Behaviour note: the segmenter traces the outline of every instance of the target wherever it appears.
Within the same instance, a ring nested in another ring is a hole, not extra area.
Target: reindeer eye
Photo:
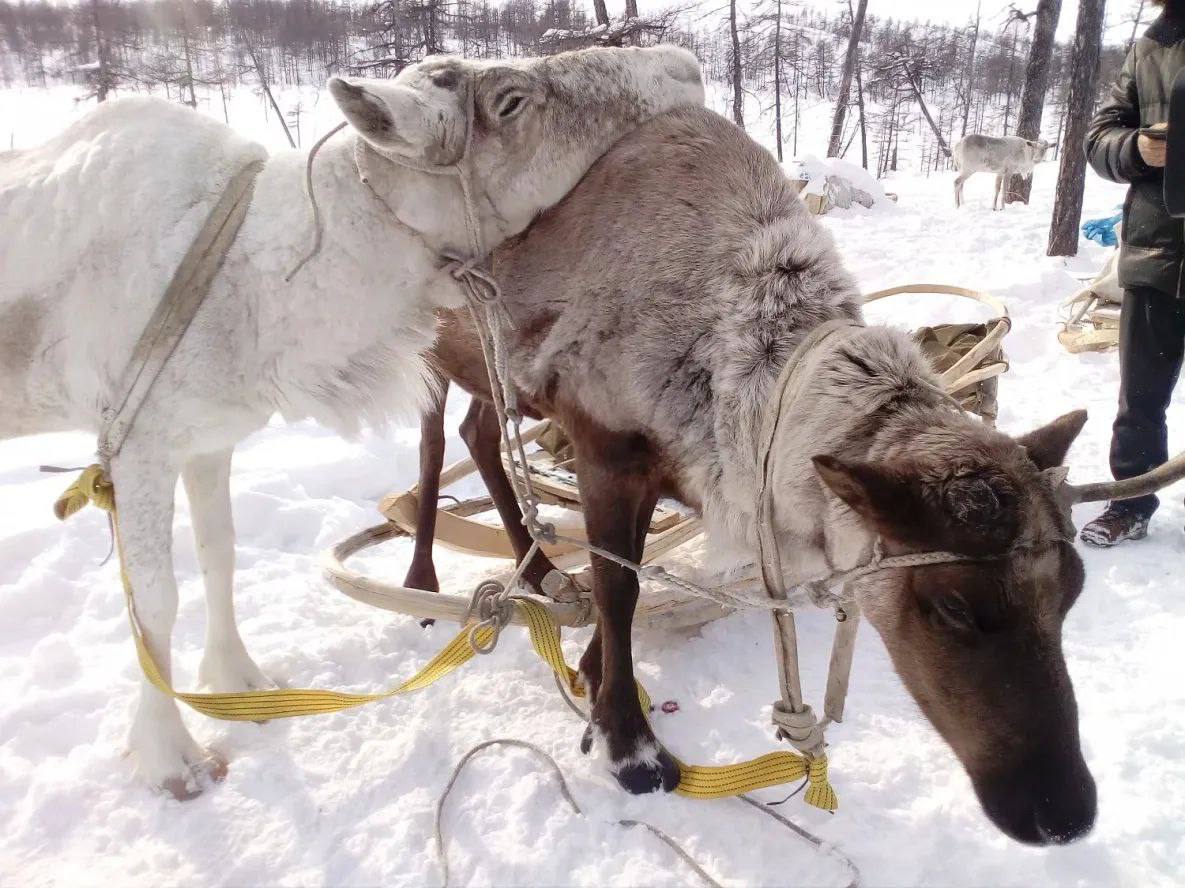
[[[953,630],[963,633],[969,633],[977,631],[978,627],[974,615],[964,599],[957,595],[952,594],[935,597],[927,602],[928,606],[924,610],[933,626],[937,629]]]
[[[520,94],[513,94],[505,99],[502,103],[498,113],[501,119],[506,119],[516,114],[523,106],[525,102],[525,96]]]

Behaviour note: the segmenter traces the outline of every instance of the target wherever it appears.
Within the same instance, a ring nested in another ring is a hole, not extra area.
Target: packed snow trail
[[[499,736],[532,740],[558,759],[586,816],[571,814],[550,776],[524,751],[484,756],[467,769],[450,800],[447,827],[455,885],[683,885],[693,878],[668,849],[645,831],[615,826],[622,817],[650,821],[681,842],[714,877],[729,885],[830,885],[843,883],[842,869],[740,802],[626,796],[599,762],[577,752],[582,726],[565,707],[523,632],[509,630],[495,652],[422,693],[335,715],[257,725],[218,723],[185,713],[196,737],[230,759],[228,779],[193,802],[177,803],[143,789],[121,755],[139,681],[115,563],[99,566],[109,547],[104,517],[93,509],[59,525],[50,509],[65,479],[37,473],[38,464],[80,465],[89,460],[93,438],[67,434],[0,442],[0,718],[0,885],[438,884],[431,835],[434,804],[457,760],[474,744]],[[1092,835],[1071,847],[1034,850],[1006,840],[983,816],[961,768],[901,686],[874,631],[861,631],[845,723],[830,730],[832,775],[842,806],[833,817],[793,801],[780,809],[854,857],[868,885],[1170,885],[1178,882],[1185,853],[1185,692],[1179,679],[1185,611],[1181,596],[1185,511],[1178,488],[1165,495],[1148,540],[1109,551],[1084,550],[1087,585],[1065,624],[1065,648],[1079,703],[1084,750],[1099,784],[1100,817]],[[317,553],[375,520],[378,498],[415,481],[418,430],[409,426],[347,443],[310,424],[272,425],[239,446],[232,483],[238,538],[237,603],[243,637],[262,669],[285,684],[365,691],[392,686],[426,662],[456,631],[364,607],[326,586],[319,578]],[[913,280],[988,289],[1008,302],[1016,325],[1005,346],[1012,364],[1000,388],[1001,428],[1022,433],[1074,407],[1089,407],[1092,419],[1071,454],[1072,480],[1103,476],[1118,372],[1115,354],[1070,356],[1056,343],[1055,307],[1076,285],[1058,261],[1044,257],[1056,164],[1039,166],[1032,206],[990,212],[990,177],[970,183],[964,210],[953,209],[952,173],[889,179],[900,206],[833,213],[824,219],[866,291]],[[677,755],[705,764],[740,760],[777,748],[767,717],[778,690],[767,616],[749,612],[718,621],[696,634],[640,633],[636,639],[637,674],[658,701],[678,700],[678,712],[653,714],[657,734]],[[193,688],[204,632],[203,598],[184,496],[177,497],[175,548],[182,600],[174,640],[177,687]],[[984,309],[956,300],[898,297],[868,312],[907,326],[984,317]],[[828,612],[803,612],[800,637],[807,699],[820,700],[833,621]],[[467,593],[481,576],[506,565],[439,551],[438,568],[448,590]],[[403,539],[354,562],[369,573],[400,580],[411,552]],[[1111,214],[1123,190],[1090,178],[1084,218]],[[454,397],[448,413],[449,460],[464,455],[455,431],[466,404]],[[1105,251],[1086,243],[1075,267],[1100,266]],[[568,632],[565,651],[574,662],[590,632]],[[1185,395],[1169,414],[1174,433],[1185,419]],[[1100,507],[1079,509],[1079,526]]]

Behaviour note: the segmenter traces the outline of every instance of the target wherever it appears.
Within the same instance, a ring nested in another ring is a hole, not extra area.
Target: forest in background
[[[777,86],[779,129],[787,153],[796,154],[802,106],[837,99],[853,18],[847,2],[809,6],[789,0],[765,0],[746,14],[732,1],[711,14],[690,5],[639,18],[634,0],[614,19],[602,0],[587,7],[565,0],[385,0],[367,5],[315,0],[94,0],[70,6],[38,0],[0,1],[0,86],[79,83],[82,97],[102,99],[115,92],[154,90],[196,105],[196,86],[225,91],[240,85],[321,83],[334,73],[388,77],[426,55],[445,51],[485,58],[542,54],[594,43],[677,43],[695,51],[708,78],[734,88],[733,117],[741,122],[767,111]],[[870,108],[863,128],[852,113],[839,136],[841,153],[863,149],[866,165],[878,174],[897,167],[901,134],[916,124],[923,100],[948,145],[969,131],[1005,135],[1016,130],[1033,14],[1015,8],[1000,22],[983,15],[961,27],[904,21],[876,13],[898,5],[874,0],[861,28],[853,100]],[[1057,43],[1050,62],[1044,133],[1059,142],[1072,78],[1070,46]],[[1126,46],[1104,46],[1098,84],[1105,85],[1119,65]],[[946,160],[936,135],[921,146],[920,167],[939,168]],[[1132,35],[1143,3],[1131,4]]]
[[[228,96],[242,86],[264,96],[292,147],[300,145],[301,103],[286,109],[276,100],[273,87],[319,86],[334,74],[390,77],[428,55],[450,51],[478,59],[538,55],[591,45],[679,44],[695,52],[717,95],[727,94],[734,123],[770,134],[777,159],[799,154],[804,110],[826,104],[834,107],[826,154],[859,163],[878,177],[905,167],[927,174],[951,167],[953,146],[968,132],[1046,139],[1060,164],[1049,254],[1072,255],[1076,252],[1086,165],[1082,152],[1061,149],[1082,143],[1089,118],[1145,21],[1156,12],[1147,0],[1111,0],[1111,34],[1122,33],[1121,43],[1104,44],[1107,0],[1078,0],[1074,41],[1056,43],[1062,0],[1022,0],[1001,7],[991,0],[963,26],[901,20],[884,14],[901,6],[888,0],[722,0],[721,6],[691,3],[641,15],[635,0],[612,12],[604,0],[501,0],[374,0],[365,4],[322,0],[88,0],[66,5],[40,0],[0,0],[0,86],[78,84],[80,102],[104,100],[114,94],[147,90],[196,107],[201,95],[219,95],[229,123]],[[1033,177],[1012,175],[1005,190],[1005,201],[1027,203]]]

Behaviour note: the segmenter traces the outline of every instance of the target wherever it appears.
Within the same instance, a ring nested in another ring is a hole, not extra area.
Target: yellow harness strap
[[[237,721],[260,721],[335,712],[423,689],[457,669],[475,656],[474,645],[488,648],[497,630],[491,626],[479,627],[472,644],[468,626],[414,676],[392,689],[378,693],[356,694],[321,689],[275,689],[230,693],[188,693],[175,691],[163,677],[146,644],[136,615],[133,595],[122,552],[119,547],[121,575],[133,638],[143,673],[159,691],[214,719]],[[838,806],[837,796],[828,781],[826,756],[811,759],[786,751],[777,751],[737,765],[701,766],[679,763],[682,778],[675,792],[688,798],[710,799],[732,796],[805,778],[810,782],[804,798],[808,804],[833,812]],[[527,625],[535,652],[555,673],[574,696],[583,697],[586,693],[576,672],[564,661],[559,629],[544,606],[527,598],[512,599]],[[55,502],[54,513],[63,520],[91,503],[112,514],[117,546],[120,542],[113,484],[101,466],[92,465]],[[639,682],[639,698],[645,712],[651,710],[651,699]]]

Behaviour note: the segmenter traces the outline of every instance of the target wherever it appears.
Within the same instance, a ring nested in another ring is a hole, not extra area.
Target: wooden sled
[[[898,294],[939,294],[972,299],[990,307],[997,316],[986,324],[950,325],[923,328],[914,335],[938,371],[944,387],[967,409],[994,423],[997,379],[1008,367],[1000,344],[1012,326],[1005,305],[990,295],[949,285],[914,284],[871,293],[867,303]],[[329,582],[346,594],[369,605],[417,617],[463,622],[469,614],[470,594],[415,590],[368,577],[345,566],[349,557],[396,537],[414,536],[419,498],[418,484],[403,492],[386,496],[378,508],[388,521],[349,537],[323,556],[323,572]],[[562,429],[544,420],[523,433],[523,444],[542,443],[546,446],[527,454],[533,487],[544,503],[571,513],[555,523],[563,534],[584,540],[580,495],[569,455],[563,449]],[[468,555],[514,562],[514,550],[504,528],[477,517],[493,509],[492,499],[485,495],[438,509],[435,543]],[[727,610],[711,601],[681,597],[662,584],[643,582],[635,619],[636,627],[676,629],[698,626],[725,615]],[[660,504],[652,519],[642,563],[650,564],[701,535],[702,525],[698,518]],[[546,607],[560,626],[582,626],[595,622],[595,611],[589,591],[576,577],[582,593],[564,601],[530,595]],[[578,572],[588,565],[588,554],[577,546],[561,544],[542,547],[560,570]],[[442,470],[441,490],[477,472],[473,459],[463,459]],[[508,576],[512,569],[505,564],[490,572]],[[504,465],[509,473],[513,463],[503,452]]]
[[[1071,354],[1105,351],[1118,347],[1122,291],[1119,285],[1117,273],[1118,250],[1115,250],[1100,272],[1081,289],[1063,301],[1059,309],[1061,329],[1058,334],[1059,343]]]
[[[970,299],[986,306],[994,312],[995,317],[985,323],[959,324],[944,324],[915,330],[914,338],[938,373],[945,389],[965,410],[981,417],[985,422],[994,425],[997,416],[998,378],[1009,368],[1001,343],[1012,327],[1007,308],[1003,302],[990,294],[957,286],[937,284],[911,284],[874,292],[865,297],[866,304],[899,294],[925,294],[954,296]]]

